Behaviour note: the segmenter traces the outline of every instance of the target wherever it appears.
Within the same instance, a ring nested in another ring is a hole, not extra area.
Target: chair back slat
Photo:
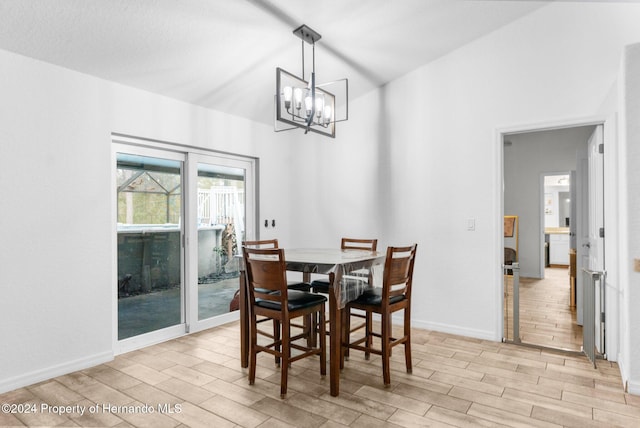
[[[261,240],[247,241],[243,241],[242,244],[243,247],[254,248],[279,248],[278,245],[278,240],[276,239],[271,239],[269,240]]]
[[[287,308],[287,290],[286,265],[284,249],[274,248],[251,248],[244,246],[243,250],[250,302],[251,305],[255,304],[256,299],[268,300],[281,303],[283,308]]]
[[[341,238],[341,249],[349,249],[371,251],[376,251],[377,247],[377,239],[361,239],[345,238]]]
[[[408,299],[410,298],[413,272],[417,244],[405,247],[388,247],[385,263],[383,282],[383,304],[388,304],[391,297],[403,295]]]

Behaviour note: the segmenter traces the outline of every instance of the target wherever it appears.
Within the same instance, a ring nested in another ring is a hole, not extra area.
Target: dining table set
[[[329,309],[329,366],[330,394],[336,397],[339,393],[339,387],[341,352],[342,311],[346,303],[359,297],[368,287],[372,287],[381,282],[385,256],[385,252],[334,248],[294,248],[285,250],[287,271],[301,272],[303,282],[310,283],[312,274],[321,274],[331,278],[330,291],[328,295]],[[240,291],[239,295],[241,348],[241,367],[246,368],[249,364],[249,309],[245,270],[242,268],[240,274]],[[356,274],[364,270],[369,271],[366,281]],[[369,283],[371,278],[374,283]]]
[[[377,239],[359,239],[343,238],[339,248],[278,248],[278,240],[244,241],[242,247],[243,256],[240,263],[239,295],[241,367],[249,369],[249,383],[253,384],[256,378],[257,355],[261,352],[272,354],[281,372],[281,399],[286,397],[288,369],[291,363],[306,357],[320,356],[320,371],[323,376],[326,372],[326,339],[328,336],[329,376],[330,396],[338,396],[340,389],[340,373],[350,349],[363,351],[367,360],[372,353],[381,356],[384,385],[390,386],[390,364],[391,348],[397,345],[404,346],[407,373],[412,373],[410,331],[412,278],[417,244],[385,248],[385,252],[377,250]],[[402,334],[395,337],[392,333],[392,314],[403,311],[404,323]],[[273,333],[258,328],[258,324],[265,321],[273,321]],[[364,317],[367,321],[352,329],[351,323],[352,316]],[[302,282],[288,281],[289,272],[302,273]],[[272,339],[266,344],[257,340],[258,333]],[[356,339],[353,333],[364,328],[364,336]],[[303,333],[292,335],[291,327],[301,328]],[[374,313],[380,316],[377,330],[373,321]],[[328,320],[325,321],[325,304],[328,300]],[[292,319],[303,319],[303,325],[293,323]],[[298,342],[304,337],[306,344]]]

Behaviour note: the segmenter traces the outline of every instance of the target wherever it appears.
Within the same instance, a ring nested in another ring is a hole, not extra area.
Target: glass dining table
[[[302,272],[304,282],[310,282],[312,274],[328,275],[330,286],[329,299],[330,387],[330,394],[338,397],[339,389],[340,370],[342,355],[341,324],[342,316],[341,312],[347,302],[355,299],[363,293],[366,288],[382,284],[382,275],[384,267],[385,253],[377,251],[330,249],[323,248],[319,249],[285,249],[286,266],[288,271]],[[240,263],[240,291],[239,296],[241,347],[241,367],[248,367],[249,355],[249,319],[247,295],[247,286],[243,263]],[[369,275],[361,276],[362,271],[367,271]]]

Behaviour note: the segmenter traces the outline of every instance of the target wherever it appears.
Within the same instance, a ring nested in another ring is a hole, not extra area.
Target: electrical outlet
[[[638,258],[634,258],[634,271],[636,272],[640,272],[640,259]]]

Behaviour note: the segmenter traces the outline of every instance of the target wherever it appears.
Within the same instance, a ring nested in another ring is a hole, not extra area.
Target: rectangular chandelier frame
[[[335,138],[335,123],[348,120],[348,79],[342,79],[317,85],[315,78],[315,43],[320,40],[321,35],[305,25],[302,25],[292,32],[302,40],[302,77],[297,76],[281,68],[276,68],[276,94],[274,98],[275,105],[274,130],[277,132],[299,128],[305,129],[305,134],[310,131],[323,135]],[[305,63],[304,59],[305,43],[312,45],[312,70],[309,81],[305,80],[304,67]],[[343,84],[344,104],[343,118],[337,119],[336,93],[333,89],[340,90],[339,84]],[[285,124],[288,126],[283,128],[281,124]]]
[[[293,129],[297,127],[323,135],[335,138],[335,106],[336,108],[335,96],[330,92],[317,86],[314,86],[308,82],[280,68],[277,68],[276,83],[276,132]],[[310,110],[313,117],[310,123],[307,113],[304,99],[308,97],[317,100],[323,100],[322,106],[331,108],[331,114],[327,121],[324,115],[324,111],[318,111],[317,105],[314,101]],[[285,87],[295,88],[292,91],[300,90],[302,94],[298,106],[294,95],[289,102],[285,102],[284,91]],[[285,128],[277,128],[277,122],[285,123],[292,126]]]

